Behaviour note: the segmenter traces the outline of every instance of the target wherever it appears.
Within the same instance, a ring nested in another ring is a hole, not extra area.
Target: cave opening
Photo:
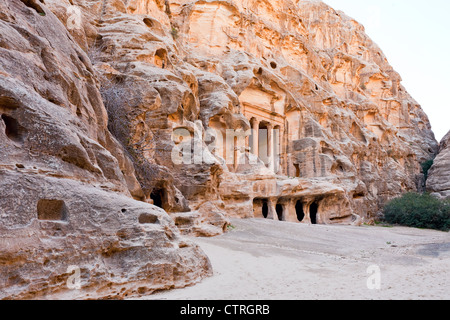
[[[167,67],[167,60],[168,62],[167,55],[167,51],[164,49],[157,49],[155,53],[155,63],[158,67],[163,69]]]
[[[298,200],[296,203],[295,207],[297,219],[300,223],[301,222],[304,220],[305,216],[304,210],[303,209],[303,205],[302,201]]]
[[[268,203],[267,200],[264,200],[262,206],[262,213],[263,217],[267,219],[269,211]]]
[[[283,217],[283,205],[282,205],[279,203],[278,203],[275,208],[276,213],[277,211],[277,216],[279,221],[283,221],[284,220]]]
[[[313,224],[317,224],[318,205],[318,204],[319,203],[315,202],[310,205],[310,215],[311,223]]]
[[[17,120],[4,114],[0,116],[5,125],[5,133],[7,137],[11,140],[15,142],[22,143],[24,139],[25,133],[25,129],[19,124]]]
[[[158,207],[161,208],[163,208],[164,192],[164,190],[162,189],[154,189],[150,195],[150,197],[153,201],[153,204]]]
[[[279,221],[283,221],[283,206],[281,204],[277,204],[276,206],[276,210],[277,216]]]

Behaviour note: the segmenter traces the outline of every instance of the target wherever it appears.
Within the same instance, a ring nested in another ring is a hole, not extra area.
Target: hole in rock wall
[[[67,220],[67,209],[64,201],[60,200],[40,199],[37,205],[38,219],[41,220],[58,221],[62,221]]]
[[[26,130],[19,124],[17,120],[4,114],[1,117],[5,125],[5,133],[8,138],[13,141],[16,142],[22,143],[24,140],[26,134]]]
[[[276,210],[277,216],[279,221],[283,221],[284,220],[283,217],[283,206],[281,204],[277,204],[276,206]]]
[[[274,69],[278,68],[277,67],[277,66],[276,62],[272,61],[270,64],[270,66]]]
[[[148,213],[144,213],[139,216],[138,220],[140,224],[154,224],[159,223],[158,217],[156,215]]]
[[[158,207],[161,208],[163,208],[163,203],[164,195],[165,193],[163,189],[154,189],[151,194],[150,197],[153,201],[153,204]]]
[[[317,224],[318,205],[318,204],[319,203],[315,202],[310,205],[310,215],[311,223],[313,224]]]
[[[156,66],[157,66],[164,69],[167,65],[167,53],[165,49],[158,49],[155,53],[155,62]]]
[[[295,170],[295,177],[299,178],[300,176],[300,168],[299,164],[294,164]]]
[[[302,201],[298,200],[296,203],[295,207],[297,219],[300,223],[301,222],[304,220],[305,216],[304,210],[303,209],[303,205]]]
[[[144,18],[143,21],[146,25],[147,27],[151,28],[155,25],[154,24],[152,20],[148,18]]]
[[[265,200],[263,201],[262,210],[262,214],[264,218],[267,218],[268,217],[269,209],[268,205],[267,200]]]

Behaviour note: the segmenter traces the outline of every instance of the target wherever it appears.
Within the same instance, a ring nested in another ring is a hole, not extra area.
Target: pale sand
[[[331,226],[307,225],[256,219],[249,220],[233,220],[232,224],[237,227],[227,234],[214,238],[192,238],[191,240],[199,244],[210,258],[214,271],[214,275],[191,287],[163,292],[146,297],[146,299],[247,300],[362,299],[450,299],[450,234],[437,231],[403,228]],[[368,290],[367,281],[371,274],[367,274],[367,268],[373,265],[378,265],[381,272],[381,290]]]

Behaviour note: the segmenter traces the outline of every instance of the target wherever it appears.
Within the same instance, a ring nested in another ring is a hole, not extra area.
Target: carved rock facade
[[[119,297],[192,284],[211,273],[209,262],[199,248],[181,238],[179,232],[210,237],[226,231],[229,217],[262,217],[294,222],[359,224],[372,221],[385,201],[422,184],[420,164],[434,155],[438,149],[426,115],[401,84],[401,77],[391,68],[381,50],[367,37],[361,24],[320,2],[280,0],[274,1],[238,0],[233,1],[177,0],[8,0],[0,3],[0,117],[0,169],[1,273],[9,275],[2,285],[5,298],[60,294],[68,277],[65,264],[80,266],[82,275],[91,280],[83,285],[92,297]]]

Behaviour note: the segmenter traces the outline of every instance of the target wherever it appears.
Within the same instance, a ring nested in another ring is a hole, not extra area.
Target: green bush
[[[408,193],[403,196],[389,202],[384,209],[384,218],[387,223],[419,228],[434,229],[445,231],[450,231],[450,201],[446,201],[440,200],[429,194]]]

